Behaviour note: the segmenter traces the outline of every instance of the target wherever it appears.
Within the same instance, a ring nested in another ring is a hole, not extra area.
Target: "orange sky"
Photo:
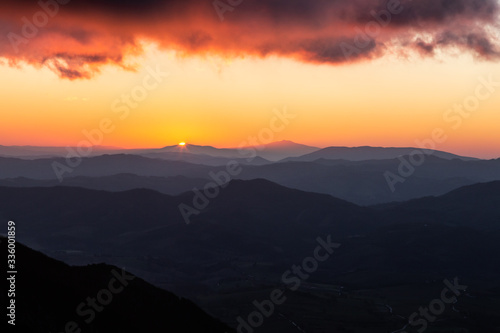
[[[0,145],[29,145],[74,146],[86,138],[82,132],[97,129],[102,121],[108,119],[111,130],[104,134],[101,144],[124,147],[159,147],[185,141],[189,143],[227,147],[237,146],[270,125],[274,110],[286,108],[296,116],[284,130],[275,134],[275,140],[285,139],[317,146],[416,146],[416,141],[431,138],[434,128],[442,128],[448,138],[435,148],[460,154],[489,158],[500,157],[500,107],[500,85],[483,98],[471,113],[448,113],[454,105],[470,101],[475,95],[482,78],[500,82],[500,67],[491,44],[482,45],[472,44],[472,52],[463,51],[462,44],[432,51],[432,57],[413,50],[402,52],[400,48],[380,48],[363,61],[340,61],[333,55],[303,44],[297,49],[289,49],[282,40],[287,33],[294,33],[294,38],[308,38],[318,32],[307,21],[301,25],[274,23],[264,16],[260,22],[277,30],[266,34],[263,27],[251,35],[232,36],[231,28],[241,29],[235,33],[250,32],[250,26],[240,27],[236,21],[218,22],[216,14],[187,16],[199,24],[210,22],[209,34],[222,33],[216,44],[187,44],[171,31],[165,36],[154,31],[154,24],[141,29],[141,20],[131,20],[129,27],[114,31],[102,18],[86,24],[88,31],[106,31],[88,42],[63,43],[69,36],[53,35],[56,28],[72,22],[69,18],[83,22],[86,18],[73,15],[55,17],[48,30],[17,54],[0,47],[0,66],[2,73],[0,80]],[[145,78],[149,87],[146,96],[133,107],[128,107],[128,116],[121,119],[122,96],[142,92]],[[397,37],[402,44],[404,31],[396,21],[379,37],[385,44]],[[147,75],[156,68],[170,74],[158,84]],[[180,20],[172,19],[160,27],[175,29],[182,35],[183,24]],[[355,26],[346,22],[331,38],[337,38]],[[261,43],[275,44],[271,53],[263,56]],[[143,32],[144,38],[127,39],[134,29]],[[93,57],[81,55],[87,48],[105,56]],[[430,19],[426,32],[442,28]],[[73,73],[88,79],[68,80]],[[491,20],[483,12],[476,19]],[[423,31],[416,40],[426,40]],[[41,56],[53,62],[39,62]],[[54,68],[58,62],[65,68]],[[244,19],[251,22],[251,16]]]
[[[84,138],[81,131],[97,129],[103,118],[112,119],[115,129],[104,136],[102,144],[125,147],[159,147],[183,141],[224,147],[235,146],[269,126],[274,110],[285,107],[297,116],[282,132],[276,133],[276,140],[286,139],[317,146],[339,145],[414,146],[416,139],[429,139],[434,128],[443,128],[450,138],[436,148],[469,155],[488,157],[500,156],[499,108],[500,104],[500,91],[480,103],[479,107],[454,130],[455,122],[445,122],[442,115],[456,103],[461,103],[469,96],[473,95],[481,77],[487,78],[490,73],[500,81],[500,66],[489,63],[476,63],[467,56],[442,62],[434,60],[413,60],[389,58],[370,63],[341,66],[303,64],[295,61],[278,58],[225,60],[220,58],[178,58],[171,52],[159,52],[151,45],[146,54],[136,60],[139,66],[138,72],[129,72],[110,67],[104,69],[102,74],[90,81],[69,81],[60,79],[48,70],[23,66],[19,69],[3,66],[2,71],[0,142],[5,145],[75,145]],[[134,108],[130,108],[129,116],[123,120],[112,109],[113,102],[123,94],[129,94],[148,74],[146,67],[157,67],[170,74]]]

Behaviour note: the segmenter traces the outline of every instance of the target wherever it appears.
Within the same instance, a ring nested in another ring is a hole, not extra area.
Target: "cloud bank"
[[[390,54],[408,55],[415,53],[425,57],[433,57],[440,53],[456,54],[469,53],[479,60],[496,61],[500,60],[499,5],[497,0],[262,0],[147,0],[143,1],[105,0],[44,0],[38,1],[11,0],[0,3],[0,56],[14,66],[21,61],[40,67],[49,67],[62,78],[73,79],[92,78],[104,65],[113,64],[127,69],[125,58],[141,54],[141,40],[156,42],[162,49],[175,50],[184,55],[212,54],[230,57],[251,56],[265,57],[272,55],[290,58],[304,62],[330,64],[346,64],[359,61],[368,61]]]

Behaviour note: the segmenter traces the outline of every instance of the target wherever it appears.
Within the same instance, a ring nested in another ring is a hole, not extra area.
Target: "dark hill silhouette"
[[[384,176],[387,171],[397,176],[401,161],[398,159],[361,161],[330,160],[320,159],[314,162],[290,162],[276,163],[260,166],[242,165],[242,172],[236,178],[249,180],[259,178],[266,179],[284,186],[310,192],[325,193],[361,205],[371,205],[396,201],[403,201],[431,195],[441,195],[460,187],[480,182],[500,180],[500,160],[483,160],[463,161],[459,159],[448,160],[428,155],[423,164],[415,168],[415,172],[405,179],[404,183],[396,183],[394,193],[389,186]],[[173,188],[184,189],[186,184],[193,184],[185,178],[210,180],[209,172],[218,172],[227,166],[205,166],[182,162],[148,158],[132,155],[105,155],[97,157],[83,159],[81,165],[64,175],[71,185],[80,187],[82,182],[71,178],[76,177],[107,177],[103,182],[90,180],[83,187],[116,191],[132,188],[148,188],[171,194],[179,193],[165,188],[172,179],[152,182],[151,178],[121,177],[122,184],[118,184],[113,181],[114,176],[125,173],[145,177],[167,177],[183,176],[184,180],[172,183]],[[0,179],[17,178],[21,177],[42,180],[55,180],[56,176],[52,168],[52,162],[65,163],[64,159],[43,159],[31,161],[16,159],[0,158]],[[31,184],[26,180],[9,180],[9,184],[2,180],[1,185],[18,186],[40,186],[36,181]]]
[[[402,162],[398,159],[359,161],[331,160],[325,163],[326,159],[315,162],[288,162],[271,164],[258,167],[248,166],[244,168],[240,178],[245,179],[263,178],[291,188],[295,188],[311,192],[326,193],[339,198],[362,205],[370,205],[395,201],[403,201],[431,195],[441,195],[463,186],[481,182],[500,180],[500,159],[494,160],[483,160],[463,161],[458,159],[448,160],[432,156],[427,156],[423,164],[415,168],[414,172],[401,183],[395,184],[395,189],[393,193],[384,176],[387,171],[395,175],[399,175],[398,169]],[[408,161],[408,156],[404,156],[405,160]]]
[[[183,146],[179,145],[166,146],[161,148],[131,149],[126,149],[114,147],[100,146],[94,146],[90,156],[98,156],[106,154],[125,154],[138,155],[175,160],[183,160],[187,162],[214,165],[218,165],[226,159],[241,159],[249,156],[248,153],[242,153],[240,149],[232,148],[218,148],[210,146],[194,145],[189,143]],[[274,161],[289,157],[294,157],[303,155],[319,149],[320,148],[313,147],[292,142],[287,140],[267,144],[254,147],[247,147],[243,148],[258,152],[258,156],[251,162],[255,164],[267,163],[267,158]],[[0,156],[7,157],[17,157],[27,159],[34,159],[56,157],[65,157],[68,153],[68,149],[64,147],[11,146],[4,146],[0,145]],[[77,151],[77,147],[70,147],[70,151]]]
[[[385,208],[386,214],[393,217],[404,216],[407,221],[412,220],[420,220],[448,222],[457,225],[465,225],[471,227],[483,229],[500,230],[500,180],[495,182],[483,183],[462,187],[439,197],[429,197],[417,199],[402,203],[395,203],[379,206]]]
[[[98,177],[107,176],[125,173],[147,176],[161,176],[166,177],[183,175],[193,177],[207,177],[208,171],[214,169],[209,167],[178,161],[171,161],[149,158],[133,155],[120,154],[118,155],[105,155],[87,158],[83,158],[81,163],[77,166],[72,168],[72,172],[64,174],[64,177],[86,176],[93,177]],[[22,177],[36,179],[58,179],[53,169],[53,163],[56,162],[66,166],[67,164],[66,160],[62,158],[57,158],[30,160],[24,160],[12,158],[4,158],[0,157],[0,179]]]
[[[230,162],[235,161],[243,165],[262,165],[271,163],[271,162],[259,156],[249,159],[243,158],[243,154],[233,158],[227,157],[212,156],[204,154],[195,154],[184,152],[156,152],[152,153],[145,153],[140,155],[145,157],[176,161],[181,161],[194,164],[198,164],[210,166],[223,166]]]
[[[64,332],[68,322],[74,321],[83,332],[140,332],[149,331],[182,332],[188,333],[195,332],[233,332],[228,327],[209,316],[191,302],[166,291],[155,287],[141,279],[117,267],[104,264],[99,264],[82,267],[71,267],[17,243],[16,250],[16,258],[20,268],[16,280],[16,297],[17,311],[15,332]],[[102,305],[102,311],[92,311],[96,316],[92,320],[89,311],[92,307],[88,304],[81,309],[87,313],[81,317],[76,311],[81,302],[86,303],[88,297],[98,298],[100,290],[109,290],[110,280],[114,281],[113,288],[122,290],[114,294],[109,304]],[[0,237],[2,251],[6,254],[6,238]]]
[[[323,194],[310,193],[286,188],[265,180],[233,181],[197,215],[192,215],[190,226],[185,224],[178,207],[182,203],[192,205],[194,195],[191,191],[178,196],[170,196],[146,189],[114,193],[66,187],[40,188],[0,188],[0,217],[19,221],[19,237],[27,243],[49,251],[77,250],[91,253],[114,253],[124,255],[160,253],[175,261],[198,262],[203,258],[217,258],[226,252],[239,256],[273,258],[279,253],[274,248],[281,248],[291,260],[307,251],[318,236],[331,234],[338,238],[367,235],[394,225],[420,227],[424,224],[454,228],[475,230],[480,233],[490,230],[497,232],[500,228],[498,220],[498,196],[489,188],[497,186],[480,184],[460,191],[467,191],[459,201],[454,193],[438,198],[427,198],[417,205],[413,202],[377,209],[360,207],[345,201]],[[487,200],[477,194],[478,191],[492,193],[491,198]],[[451,202],[440,207],[436,202]],[[481,197],[481,205],[473,202]],[[207,272],[197,272],[202,277]]]
[[[403,313],[411,313],[442,290],[442,279],[458,276],[475,290],[484,289],[484,296],[496,298],[489,288],[498,287],[500,248],[500,223],[498,219],[498,183],[480,184],[458,190],[443,196],[378,207],[361,207],[327,195],[289,189],[265,180],[257,179],[250,181],[233,181],[197,215],[193,216],[190,226],[184,223],[178,209],[180,203],[192,204],[193,193],[189,192],[176,196],[169,196],[150,190],[141,189],[115,193],[67,187],[39,188],[20,188],[0,187],[0,219],[16,221],[19,240],[69,263],[92,263],[105,261],[120,267],[125,266],[157,285],[191,299],[215,316],[236,327],[234,318],[249,311],[253,299],[267,299],[270,288],[282,287],[282,274],[294,264],[302,262],[318,245],[317,238],[331,235],[332,241],[342,244],[331,258],[321,264],[297,295],[283,306],[294,312],[303,304],[321,304],[318,308],[309,307],[301,321],[309,326],[320,325],[316,318],[322,318],[321,327],[325,330],[343,317],[323,317],[325,300],[315,298],[314,293],[324,289],[326,293],[334,286],[344,286],[348,289],[372,290],[380,296],[392,287],[407,300],[415,300]],[[487,332],[495,321],[483,311],[492,305],[474,293],[474,304],[466,309],[473,314],[466,321],[470,331],[478,331],[479,322]],[[355,322],[371,323],[372,317],[360,317],[358,307],[348,311]],[[414,288],[434,288],[437,282],[438,287],[425,294],[413,293]],[[376,332],[385,332],[394,326],[388,325]],[[277,325],[279,315],[268,320]],[[346,307],[341,298],[334,298]],[[383,323],[392,322],[386,318]]]
[[[429,149],[423,149],[411,147],[376,147],[365,146],[361,147],[329,147],[298,157],[287,158],[286,161],[304,161],[302,162],[314,161],[318,159],[345,160],[353,161],[374,160],[380,160],[397,158],[399,156],[408,155],[417,150],[443,159],[478,160],[475,158],[461,156],[447,152]]]
[[[12,179],[0,179],[0,186],[19,187],[52,187],[56,186],[79,187],[90,189],[101,190],[116,192],[142,188],[155,190],[161,193],[172,195],[179,194],[191,190],[195,187],[202,188],[208,181],[202,178],[190,178],[183,176],[162,177],[152,176],[140,176],[132,174],[118,174],[116,175],[97,177],[89,177],[85,176],[69,177],[65,178],[63,182],[56,180],[40,180],[21,177]]]
[[[283,140],[278,142],[274,142],[267,144],[254,147],[252,148],[257,150],[258,156],[274,161],[281,160],[288,157],[296,157],[311,153],[320,149],[320,148],[305,145],[296,143],[288,140]]]
[[[182,203],[193,206],[194,193],[190,191],[177,196],[164,195],[152,190],[140,189],[114,193],[69,187],[27,188],[0,187],[0,215],[27,222],[19,227],[26,228],[21,235],[28,238],[35,237],[39,239],[40,233],[49,236],[44,245],[67,243],[67,236],[79,238],[83,237],[82,231],[94,228],[100,231],[95,240],[104,239],[110,236],[131,233],[143,234],[150,229],[171,227],[187,237],[187,228],[178,207]],[[276,227],[278,223],[286,223],[288,227],[282,231],[300,235],[299,228],[310,234],[317,231],[316,227],[334,229],[343,233],[355,228],[363,229],[372,225],[372,222],[356,226],[357,222],[367,219],[371,209],[362,208],[342,200],[323,194],[318,194],[289,189],[266,180],[257,179],[250,181],[233,181],[197,215],[192,217],[193,222],[204,221],[203,223],[193,223],[193,229],[205,229],[209,225],[214,230],[210,232],[216,234],[215,230],[239,227],[243,236],[252,230],[262,235],[261,230]],[[62,229],[69,233],[63,236]]]
[[[55,147],[33,146],[6,146],[0,145],[0,156],[7,157],[16,157],[28,159],[33,159],[55,157],[63,157],[67,155],[68,151],[67,147]],[[121,149],[116,147],[102,146],[93,146],[92,149],[93,150],[92,155],[99,155],[114,151],[118,151]],[[76,151],[78,147],[70,147],[71,150]]]

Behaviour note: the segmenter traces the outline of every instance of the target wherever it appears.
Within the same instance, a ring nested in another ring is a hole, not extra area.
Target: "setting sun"
[[[184,146],[187,144],[185,142],[181,142],[180,141],[179,146]]]

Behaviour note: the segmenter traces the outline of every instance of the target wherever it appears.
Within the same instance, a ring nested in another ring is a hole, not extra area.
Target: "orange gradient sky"
[[[83,139],[82,131],[96,129],[103,118],[111,118],[116,128],[104,138],[103,145],[126,147],[159,147],[185,141],[189,143],[229,147],[236,146],[269,125],[273,110],[285,107],[297,117],[281,132],[276,134],[276,140],[287,139],[306,144],[324,147],[332,145],[415,146],[415,140],[430,138],[433,128],[443,128],[450,138],[436,148],[481,157],[500,157],[500,88],[486,100],[455,130],[453,122],[447,122],[442,118],[447,110],[474,93],[479,83],[478,78],[491,76],[500,82],[500,65],[476,62],[466,56],[444,61],[433,60],[385,58],[374,62],[339,66],[304,64],[291,60],[277,58],[261,59],[184,58],[177,57],[173,52],[161,52],[151,45],[146,55],[134,60],[139,67],[137,72],[124,71],[111,67],[105,68],[102,74],[89,81],[69,81],[60,79],[48,70],[24,66],[18,68],[2,67],[0,142],[4,145],[24,145],[73,146]],[[170,74],[122,121],[112,110],[112,103],[123,94],[127,94],[147,76],[147,66],[154,68],[158,67]]]
[[[445,117],[449,109],[475,95],[482,78],[500,82],[500,67],[494,45],[473,44],[471,52],[465,51],[462,44],[450,45],[446,52],[436,48],[430,57],[422,51],[396,52],[391,47],[378,51],[362,61],[344,62],[335,58],[318,60],[322,51],[290,50],[279,41],[286,28],[297,36],[314,36],[315,26],[306,23],[280,25],[267,17],[259,19],[268,27],[278,27],[276,34],[266,33],[263,27],[253,37],[241,36],[246,46],[241,52],[230,34],[231,28],[240,28],[237,22],[218,23],[215,13],[205,16],[197,9],[190,20],[197,18],[200,25],[210,22],[209,33],[224,35],[212,45],[187,46],[171,37],[158,37],[158,33],[138,19],[126,29],[105,28],[102,17],[88,24],[90,31],[104,29],[108,33],[88,46],[103,51],[113,34],[132,34],[132,29],[140,30],[145,37],[112,49],[108,58],[120,59],[96,64],[61,52],[65,44],[49,34],[43,35],[19,55],[0,47],[0,101],[0,145],[74,146],[84,139],[83,131],[98,128],[101,121],[109,117],[114,129],[105,135],[102,145],[128,148],[159,147],[183,142],[220,147],[235,147],[268,126],[275,109],[286,108],[297,117],[281,132],[275,134],[275,141],[284,139],[315,146],[416,146],[416,140],[429,139],[434,128],[442,128],[448,138],[436,145],[437,149],[465,155],[487,158],[500,158],[500,86],[483,99],[470,115],[448,114],[448,122]],[[114,111],[115,101],[140,86],[148,75],[148,68],[158,68],[170,74],[129,112],[129,116],[123,119]],[[74,79],[38,59],[39,55],[54,60],[51,66],[61,59],[75,68],[85,79]],[[407,38],[400,22],[389,26],[380,38],[386,45],[395,38]],[[74,20],[85,21],[76,10],[68,16],[55,17],[51,33]],[[474,21],[467,16],[475,17],[466,10],[462,23],[493,22],[485,11],[477,14]],[[257,47],[262,40],[276,48],[268,54]],[[430,19],[426,32],[445,28]],[[181,29],[182,21],[176,18],[168,22],[170,28]],[[53,41],[50,46],[44,45],[40,55],[35,54],[43,41]],[[498,34],[485,28],[492,41],[499,39]],[[349,22],[340,28],[350,32],[353,26]],[[79,53],[86,48],[74,41]],[[59,53],[53,55],[49,49],[56,46]],[[422,33],[412,40],[421,41]],[[22,9],[12,9],[11,15]],[[339,38],[339,32],[330,38]]]

